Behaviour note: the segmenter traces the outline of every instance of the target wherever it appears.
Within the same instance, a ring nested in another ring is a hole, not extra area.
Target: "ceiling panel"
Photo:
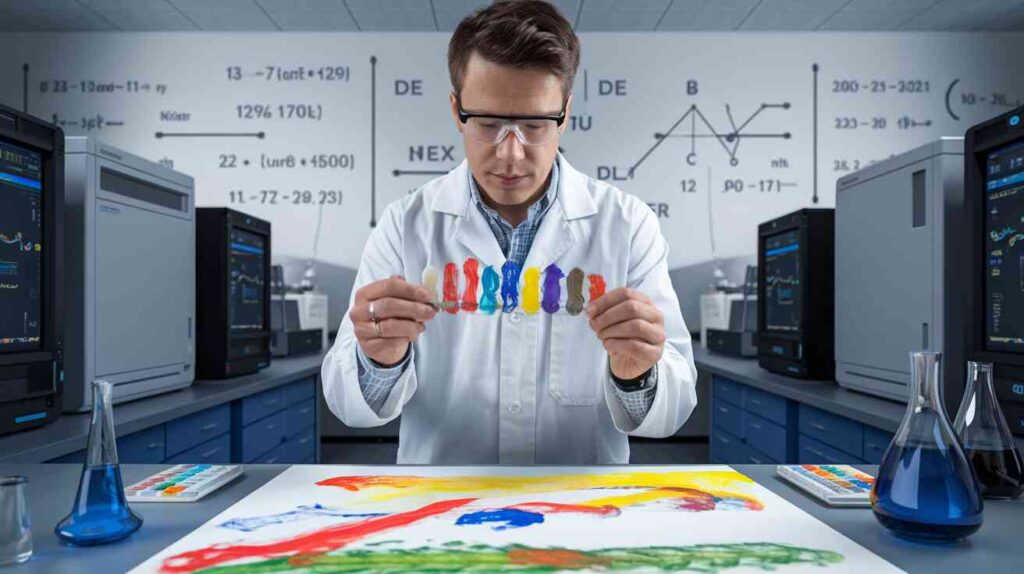
[[[5,8],[0,8],[0,31],[7,32],[14,32],[35,31],[36,27],[16,13]]]
[[[119,30],[142,31],[165,31],[198,30],[197,26],[181,13],[166,6],[161,10],[95,9],[97,13],[110,22]]]
[[[434,16],[430,6],[429,0],[391,0],[384,2],[373,0],[347,0],[347,4],[351,11],[360,30],[365,31],[435,31]]]
[[[663,31],[686,30],[734,30],[744,21],[757,4],[759,0],[674,0],[656,30]]]
[[[38,30],[47,31],[111,31],[117,29],[114,24],[104,18],[89,8],[76,2],[69,4],[62,2],[56,2],[55,5],[62,5],[60,9],[40,9],[36,7],[36,3],[27,2],[12,11],[24,22]]]
[[[209,31],[271,31],[280,29],[277,25],[258,3],[252,0],[165,0],[201,29]]]
[[[311,11],[268,12],[281,29],[285,31],[357,31],[356,26],[350,15],[346,10],[321,11],[317,12]]]
[[[973,30],[984,29],[999,21],[1001,17],[1011,12],[1022,5],[1021,0],[941,0],[934,5],[906,23],[900,28],[907,30]]]
[[[764,0],[753,9],[748,18],[740,26],[740,30],[813,30],[826,21],[851,0]]]
[[[670,0],[584,0],[578,24],[576,29],[580,32],[593,31],[651,31],[656,27],[670,4]]]
[[[935,5],[937,0],[901,0],[897,3],[890,0],[853,0],[819,26],[818,30],[894,30]]]

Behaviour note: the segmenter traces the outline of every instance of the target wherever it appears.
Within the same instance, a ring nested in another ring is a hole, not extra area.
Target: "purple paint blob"
[[[561,289],[560,282],[564,275],[561,269],[555,264],[551,264],[545,269],[545,273],[543,287],[543,294],[542,307],[544,311],[550,314],[556,313],[560,307]]]
[[[513,261],[506,261],[502,267],[502,273],[503,279],[501,287],[501,293],[503,301],[503,312],[507,313],[513,311],[518,305],[518,287],[521,270],[521,266],[517,263]]]
[[[525,527],[544,522],[544,514],[511,508],[504,509],[488,510],[464,514],[458,518],[456,525],[460,526],[490,523],[498,523],[491,528],[496,531]]]

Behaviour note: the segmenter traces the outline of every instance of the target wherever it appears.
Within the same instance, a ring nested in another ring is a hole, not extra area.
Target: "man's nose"
[[[525,149],[515,133],[511,130],[509,130],[502,141],[497,144],[496,157],[501,160],[506,161],[516,161],[525,158]]]

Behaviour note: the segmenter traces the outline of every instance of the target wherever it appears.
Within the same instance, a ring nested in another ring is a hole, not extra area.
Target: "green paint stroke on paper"
[[[836,552],[769,543],[739,543],[735,544],[707,544],[679,547],[614,548],[586,551],[557,548],[534,548],[518,545],[499,547],[477,545],[458,547],[376,550],[349,550],[331,554],[306,554],[236,565],[221,566],[202,570],[202,574],[253,574],[295,572],[322,574],[371,571],[385,573],[424,572],[486,572],[505,570],[542,573],[564,570],[590,570],[627,571],[637,569],[658,569],[667,571],[718,572],[734,568],[755,568],[770,570],[789,565],[806,564],[824,567],[842,562],[844,557]]]

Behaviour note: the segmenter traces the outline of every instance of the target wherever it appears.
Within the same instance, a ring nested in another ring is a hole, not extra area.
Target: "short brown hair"
[[[551,72],[563,81],[563,99],[571,92],[580,57],[579,41],[570,24],[554,6],[544,0],[502,0],[478,10],[461,21],[450,39],[448,51],[448,67],[454,92],[458,95],[462,87],[464,74],[469,58],[474,51],[486,60],[495,64],[526,69],[538,69]]]

